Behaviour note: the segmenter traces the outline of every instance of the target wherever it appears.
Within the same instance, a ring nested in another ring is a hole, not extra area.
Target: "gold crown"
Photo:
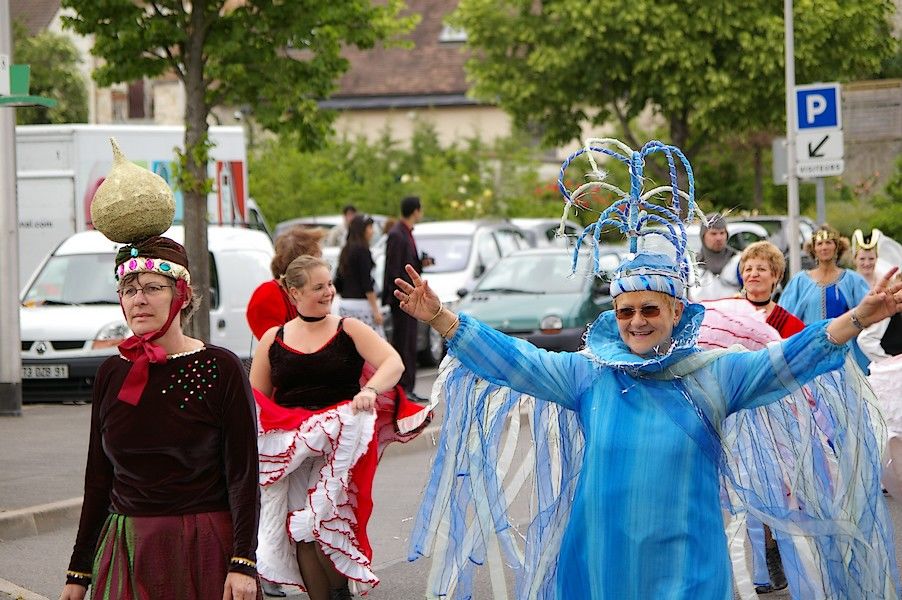
[[[861,229],[856,229],[853,235],[852,246],[853,244],[853,255],[859,250],[872,250],[877,251],[877,245],[882,235],[881,231],[877,229],[873,229],[869,237],[865,240],[864,235]]]
[[[832,231],[824,229],[822,229],[815,232],[813,236],[814,243],[815,242],[821,241],[836,240],[838,237],[836,233]]]

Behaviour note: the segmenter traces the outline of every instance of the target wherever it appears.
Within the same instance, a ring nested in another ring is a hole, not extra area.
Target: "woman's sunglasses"
[[[633,307],[624,307],[622,308],[615,309],[615,315],[618,320],[627,320],[631,319],[635,316],[637,309]],[[640,307],[639,311],[642,317],[647,318],[659,317],[661,310],[660,306],[650,305]]]

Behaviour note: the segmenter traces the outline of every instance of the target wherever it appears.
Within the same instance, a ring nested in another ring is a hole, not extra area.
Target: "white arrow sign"
[[[825,160],[829,161],[843,158],[844,152],[843,131],[838,129],[829,129],[810,132],[802,131],[797,134],[796,141],[796,153],[797,161],[802,162]]]

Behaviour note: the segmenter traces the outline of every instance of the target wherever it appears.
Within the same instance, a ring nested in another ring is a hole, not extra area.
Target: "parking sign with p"
[[[833,128],[841,129],[840,92],[838,83],[827,83],[796,86],[797,130],[800,131],[808,129]]]

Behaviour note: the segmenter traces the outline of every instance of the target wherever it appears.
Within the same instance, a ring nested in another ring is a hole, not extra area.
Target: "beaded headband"
[[[679,148],[654,140],[645,144],[641,150],[635,151],[618,140],[610,138],[593,138],[586,141],[585,146],[567,158],[562,165],[557,185],[565,202],[561,226],[562,232],[571,207],[581,197],[598,190],[613,192],[619,198],[599,214],[598,220],[586,227],[577,239],[573,253],[572,272],[576,271],[577,262],[582,244],[587,240],[594,241],[592,272],[597,275],[600,271],[600,235],[606,226],[620,231],[629,241],[630,252],[637,255],[623,262],[615,273],[611,288],[613,296],[623,292],[641,290],[660,291],[678,298],[684,298],[691,268],[687,244],[686,225],[691,218],[697,215],[704,216],[696,206],[694,197],[695,189],[693,171],[688,160]],[[670,184],[643,191],[645,157],[656,153],[664,154],[668,165]],[[607,175],[596,166],[595,153],[615,159],[628,166],[630,177],[630,190],[627,192],[604,180]],[[572,161],[584,154],[592,167],[587,177],[593,179],[571,191],[565,186],[565,171]],[[639,239],[651,235],[660,237],[674,248],[674,257],[655,252],[639,251]],[[688,183],[688,193],[678,188],[677,162],[683,167]],[[669,195],[668,204],[657,204],[650,200],[661,195]]]
[[[138,248],[132,247],[130,251],[132,258],[118,265],[115,271],[115,277],[118,282],[127,275],[135,273],[156,273],[177,279],[183,279],[186,283],[190,284],[190,274],[187,268],[172,261],[150,256],[139,256]]]

